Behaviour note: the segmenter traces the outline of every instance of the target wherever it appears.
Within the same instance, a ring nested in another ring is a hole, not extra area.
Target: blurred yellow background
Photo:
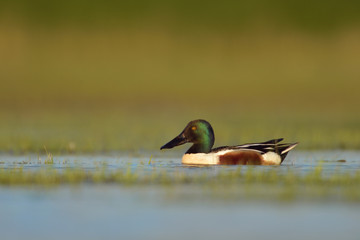
[[[68,129],[61,138],[64,143],[60,150],[73,138],[70,133],[80,131],[72,122],[95,121],[100,133],[109,117],[115,122],[124,121],[124,125],[107,131],[114,143],[110,149],[116,149],[119,136],[114,134],[116,128],[120,135],[136,118],[137,124],[135,128],[145,130],[122,148],[127,148],[137,143],[154,149],[168,135],[194,118],[209,118],[218,126],[220,139],[225,140],[231,133],[230,129],[242,124],[241,132],[248,132],[240,137],[234,137],[233,141],[262,140],[280,133],[295,140],[305,140],[305,147],[359,147],[360,139],[358,104],[360,100],[360,1],[354,1],[255,1],[166,1],[162,0],[118,1],[49,1],[3,0],[0,4],[0,105],[2,109],[1,129],[4,133],[0,140],[5,151],[12,151],[16,146],[23,151],[36,151],[50,139],[44,136],[37,141],[39,130],[36,126],[37,120],[50,127],[45,132],[54,137],[54,149],[58,149],[59,135],[53,136],[52,131],[65,123]],[[159,138],[150,144],[144,140],[144,135],[155,134],[146,130],[155,126],[155,130],[166,129]],[[77,141],[81,142],[90,133],[84,130]],[[25,128],[19,134],[13,131],[20,128]],[[32,133],[27,133],[27,129],[38,129]],[[9,144],[8,138],[15,139]],[[22,141],[29,143],[21,145]]]

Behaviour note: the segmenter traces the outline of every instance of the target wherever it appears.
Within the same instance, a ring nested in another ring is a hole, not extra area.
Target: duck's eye
[[[195,127],[194,125],[191,129],[194,131],[197,129],[196,125]]]

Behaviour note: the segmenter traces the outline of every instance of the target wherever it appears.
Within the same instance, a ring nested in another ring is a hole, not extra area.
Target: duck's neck
[[[201,153],[209,153],[211,150],[214,143],[214,137],[209,137],[211,138],[207,138],[197,143],[195,143],[190,147],[186,153],[188,154]]]

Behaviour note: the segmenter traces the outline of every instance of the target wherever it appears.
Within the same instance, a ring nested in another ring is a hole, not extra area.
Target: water
[[[360,239],[360,207],[358,203],[335,202],[296,202],[254,201],[234,201],[223,198],[212,199],[211,196],[201,196],[200,188],[189,185],[161,187],[155,185],[145,186],[125,186],[114,184],[85,184],[76,186],[62,185],[49,188],[38,186],[0,186],[0,239],[8,240],[19,239],[165,239],[217,239],[221,238],[232,239],[343,239]],[[192,175],[207,173],[216,175],[219,171],[232,171],[236,167],[219,166],[198,168],[182,166],[180,162],[181,154],[176,152],[160,154],[155,152],[134,154],[116,153],[99,156],[55,156],[52,166],[60,170],[67,168],[83,168],[93,172],[104,165],[110,171],[121,168],[129,168],[135,170],[140,174],[151,174],[155,171],[172,173],[183,172]],[[290,168],[301,174],[310,171],[322,161],[324,173],[330,175],[333,171],[348,173],[360,170],[360,152],[352,151],[343,151],[305,152],[297,151],[290,154],[283,166],[275,167],[255,167],[256,172],[275,168],[284,175]],[[15,156],[1,155],[0,160],[0,168],[12,168],[21,166],[26,171],[36,171],[44,166],[45,157],[31,156]]]
[[[226,166],[192,167],[186,166],[181,164],[181,159],[182,153],[178,152],[166,152],[162,153],[156,152],[143,152],[141,153],[113,153],[101,155],[76,155],[54,156],[54,161],[50,166],[59,170],[69,168],[79,168],[91,171],[95,171],[100,168],[104,167],[108,170],[114,170],[128,168],[144,174],[152,174],[154,171],[171,173],[176,172],[186,172],[192,174],[217,172],[226,169],[232,170],[237,168],[237,166]],[[278,168],[278,171],[286,174],[289,169],[304,174],[312,170],[317,166],[321,164],[325,173],[331,173],[335,171],[340,172],[349,173],[360,170],[360,151],[296,151],[289,154],[281,166],[269,166]],[[35,171],[43,167],[47,158],[46,156],[30,155],[24,156],[0,155],[0,168],[16,168],[21,167],[25,170],[31,170]],[[256,168],[260,171],[265,171],[268,166]]]

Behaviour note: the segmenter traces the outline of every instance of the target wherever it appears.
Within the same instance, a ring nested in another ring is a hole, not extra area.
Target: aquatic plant
[[[61,169],[43,167],[35,171],[26,170],[22,167],[10,169],[0,168],[0,185],[11,187],[32,185],[33,186],[44,186],[53,187],[63,185],[71,186],[78,185],[109,184],[130,187],[155,187],[176,189],[193,188],[197,188],[197,197],[206,196],[216,199],[221,199],[226,198],[233,199],[237,199],[296,201],[300,200],[311,201],[343,201],[360,203],[360,171],[346,174],[339,172],[324,175],[321,165],[306,173],[300,173],[290,170],[285,174],[280,172],[275,168],[264,169],[264,171],[259,171],[252,167],[239,167],[230,171],[227,168],[221,169],[216,175],[204,172],[194,173],[190,174],[185,172],[177,171],[169,173],[164,171],[154,171],[150,174],[143,174],[142,169],[140,168],[131,169],[130,167],[123,169],[114,170],[103,166],[94,171],[90,171],[82,168],[72,168],[68,167]]]

